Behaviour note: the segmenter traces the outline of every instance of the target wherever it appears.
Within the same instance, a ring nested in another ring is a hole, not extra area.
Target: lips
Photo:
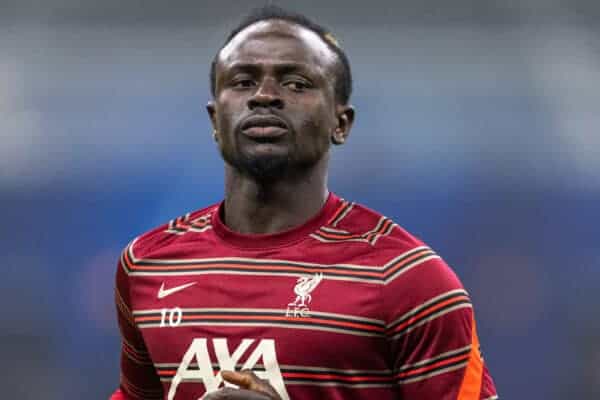
[[[285,134],[288,130],[287,124],[281,119],[272,115],[256,115],[247,118],[241,125],[241,129],[243,134],[252,138],[259,139],[275,139]]]
[[[244,130],[254,127],[276,127],[283,128],[287,129],[287,124],[281,119],[277,117],[270,115],[265,115],[261,116],[257,115],[253,116],[247,118],[243,123],[241,128]]]

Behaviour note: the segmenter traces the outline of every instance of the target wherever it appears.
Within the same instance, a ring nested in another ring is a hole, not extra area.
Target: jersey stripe
[[[386,264],[385,271],[384,284],[387,284],[394,280],[402,274],[407,272],[417,266],[420,265],[429,260],[439,258],[432,250],[426,247],[419,247],[397,258]]]
[[[374,245],[381,236],[389,235],[394,227],[397,226],[393,221],[385,217],[381,217],[374,228],[364,233],[353,233],[337,230],[327,229],[327,227],[322,227],[310,236],[322,242],[329,243],[335,243],[351,241],[364,242]]]
[[[333,227],[336,227],[339,222],[348,215],[348,214],[353,207],[354,207],[355,203],[342,200],[342,202],[341,206],[337,209],[333,215],[327,223],[327,225],[329,225]]]
[[[455,356],[448,357],[437,361],[435,363],[411,370],[402,372],[396,375],[400,379],[404,379],[413,378],[418,376],[422,376],[425,374],[429,376],[433,371],[445,370],[447,367],[456,365],[463,364],[469,359],[469,353]]]
[[[122,348],[123,354],[125,354],[129,359],[137,364],[142,365],[151,365],[152,363],[148,353],[144,353],[140,352],[128,343],[127,341],[123,340],[122,343]]]
[[[124,320],[128,322],[131,326],[135,325],[131,311],[122,297],[117,287],[115,287],[115,303],[120,315],[122,316]]]
[[[356,388],[383,387],[393,387],[395,384],[395,378],[390,370],[349,370],[326,368],[320,368],[301,366],[281,365],[280,369],[286,385],[342,386]],[[167,364],[154,364],[157,372],[163,382],[167,382],[171,381],[177,372],[178,364],[171,363]],[[215,363],[212,364],[213,371],[216,375],[220,370],[219,365]],[[253,370],[258,371],[264,371],[264,366],[260,364],[254,366]],[[197,363],[193,362],[188,367],[189,370],[194,370],[199,368]],[[240,370],[243,366],[237,363],[236,370]]]
[[[309,316],[298,318],[288,317],[285,309],[271,309],[267,310],[259,309],[246,310],[234,309],[181,309],[182,313],[181,321],[178,325],[179,327],[212,325],[227,326],[275,326],[284,328],[299,329],[320,330],[346,334],[366,336],[383,336],[385,331],[385,325],[383,321],[355,317],[347,315],[328,313],[311,312]],[[141,310],[134,312],[134,318],[137,325],[140,329],[161,327],[163,325],[161,310]]]
[[[146,349],[141,349],[137,347],[132,344],[124,337],[121,338],[121,339],[123,343],[127,345],[130,351],[131,351],[135,353],[137,357],[142,358],[148,358],[149,360],[149,354]]]
[[[459,361],[451,365],[445,366],[441,368],[435,370],[429,371],[423,374],[402,378],[397,380],[397,383],[401,385],[410,384],[416,382],[425,380],[441,374],[458,370],[463,368],[467,365],[467,361]]]
[[[456,289],[437,296],[414,308],[391,323],[387,327],[387,333],[392,339],[396,339],[418,327],[434,319],[438,318],[455,310],[463,308],[472,308],[471,302],[466,291],[460,289]]]
[[[425,246],[419,246],[398,256],[382,266],[370,266],[346,264],[328,264],[305,263],[283,260],[240,258],[231,257],[225,258],[185,259],[137,259],[133,252],[134,240],[123,252],[121,256],[121,263],[125,272],[130,275],[192,275],[215,274],[261,275],[278,276],[295,276],[309,274],[322,273],[324,278],[331,279],[366,282],[385,285],[392,281],[405,272],[432,259],[439,259],[438,255],[432,250]]]
[[[301,366],[281,365],[280,369],[286,385],[342,386],[356,388],[391,387],[397,384],[408,384],[428,379],[435,376],[464,368],[468,362],[470,346],[466,348],[455,350],[453,355],[445,358],[438,356],[435,363],[431,363],[432,359],[421,362],[422,366],[411,371],[406,370],[396,373],[386,369],[382,370],[350,370],[327,368],[320,368]],[[158,374],[163,382],[170,382],[177,372],[179,364],[171,363],[154,364]],[[215,374],[219,372],[219,365],[213,362],[212,367]],[[198,364],[194,362],[189,365],[190,370],[199,369]],[[265,368],[258,363],[253,369],[259,372]],[[237,364],[236,369],[240,369],[243,365]],[[429,363],[426,367],[424,363]]]
[[[212,228],[211,221],[211,212],[200,216],[191,221],[189,219],[190,215],[189,213],[184,216],[178,217],[168,223],[168,227],[164,232],[173,234],[182,235],[189,232],[195,232],[200,233]]]
[[[459,356],[464,356],[469,354],[471,349],[471,345],[468,346],[442,353],[434,357],[427,359],[411,364],[406,364],[402,366],[398,369],[398,372],[403,372],[409,370],[414,370],[423,367],[428,366],[443,360],[448,359],[452,357]]]
[[[286,309],[262,308],[185,308],[186,311],[202,313],[201,312],[221,314],[230,314],[228,313],[247,315],[260,315],[264,314],[271,315],[279,315],[283,312],[285,314]],[[367,323],[377,326],[384,326],[385,322],[381,320],[359,316],[344,314],[324,312],[314,311],[310,311],[310,315],[315,316],[343,320],[348,320]],[[140,316],[156,314],[160,314],[163,309],[147,309],[143,310],[136,310],[132,313],[136,316]]]

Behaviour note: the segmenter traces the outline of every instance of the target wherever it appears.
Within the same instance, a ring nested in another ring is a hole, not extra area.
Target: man
[[[462,400],[497,399],[495,388],[480,355],[471,302],[459,281],[446,264],[432,250],[390,220],[362,206],[342,199],[327,190],[327,170],[331,144],[340,145],[347,140],[354,118],[354,109],[348,104],[352,83],[347,58],[331,34],[303,17],[268,5],[249,17],[232,33],[213,61],[211,77],[213,100],[206,106],[214,129],[213,135],[225,162],[225,201],[178,218],[135,239],[123,252],[117,271],[116,301],[122,337],[121,384],[113,399],[297,400],[302,399],[458,399]]]

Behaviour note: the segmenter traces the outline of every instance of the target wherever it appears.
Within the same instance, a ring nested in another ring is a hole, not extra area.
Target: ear
[[[212,101],[209,101],[206,107],[210,120],[214,130],[217,130],[216,119],[216,107],[214,101],[210,100]]]
[[[337,125],[335,129],[332,134],[331,139],[332,143],[338,145],[344,144],[347,139],[349,135],[354,122],[355,112],[354,108],[350,105],[344,105],[338,104],[336,107],[336,111]]]
[[[218,133],[216,119],[216,107],[214,101],[209,101],[206,107],[209,116],[213,129],[212,136],[214,141],[218,143],[219,141],[218,137]]]

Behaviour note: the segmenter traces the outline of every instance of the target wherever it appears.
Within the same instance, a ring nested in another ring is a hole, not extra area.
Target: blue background
[[[595,1],[521,1],[517,3],[463,0],[454,2],[310,1],[292,7],[331,27],[348,54],[354,70],[357,120],[348,144],[334,149],[329,187],[345,198],[358,201],[385,214],[435,248],[456,271],[473,297],[485,358],[504,399],[596,399],[600,394],[600,325],[597,317],[600,298],[600,135],[600,6]],[[204,107],[210,98],[207,78],[210,60],[235,22],[257,2],[148,1],[140,2],[55,0],[50,2],[2,0],[0,11],[0,259],[4,272],[0,286],[0,300],[4,306],[0,336],[0,377],[5,399],[106,399],[117,385],[119,341],[112,302],[114,267],[121,248],[134,236],[172,218],[221,199],[223,174]]]

